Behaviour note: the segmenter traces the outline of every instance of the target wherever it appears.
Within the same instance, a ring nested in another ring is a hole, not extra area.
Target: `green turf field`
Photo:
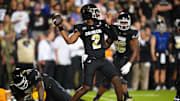
[[[133,96],[133,101],[173,101],[174,97],[176,93],[175,91],[171,91],[168,90],[164,91],[130,91],[130,95]],[[116,101],[116,97],[114,92],[113,91],[109,91],[107,92],[101,97],[100,101]],[[93,97],[97,94],[95,93],[97,92],[91,91],[89,92],[81,98],[87,101],[92,101]],[[74,92],[70,93],[73,94],[73,93]]]

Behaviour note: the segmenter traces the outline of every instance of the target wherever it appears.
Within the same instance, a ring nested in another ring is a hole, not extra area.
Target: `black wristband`
[[[59,27],[59,31],[61,31],[65,29],[63,27]]]

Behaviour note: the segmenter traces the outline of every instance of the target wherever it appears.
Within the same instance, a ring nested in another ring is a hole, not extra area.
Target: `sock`
[[[102,96],[99,94],[97,94],[93,101],[94,101],[100,98]]]
[[[129,97],[129,93],[127,92],[126,92],[122,94],[125,96],[123,97],[128,98]]]
[[[177,90],[177,94],[176,94],[179,98],[180,96],[180,90]]]

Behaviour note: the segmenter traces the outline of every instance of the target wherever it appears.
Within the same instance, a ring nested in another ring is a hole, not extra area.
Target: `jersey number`
[[[98,34],[94,34],[91,38],[92,41],[93,39],[92,47],[93,45],[93,49],[97,49],[101,48],[101,44],[98,44],[100,40],[100,35]]]
[[[116,50],[120,53],[124,53],[126,50],[126,43],[123,41],[117,41],[115,42]]]

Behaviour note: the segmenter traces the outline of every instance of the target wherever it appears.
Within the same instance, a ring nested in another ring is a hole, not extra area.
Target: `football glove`
[[[128,73],[129,72],[132,65],[132,63],[131,62],[127,62],[121,69],[121,73],[124,75]]]
[[[58,13],[53,14],[51,15],[52,21],[55,26],[60,26],[58,25],[62,24],[63,20],[62,16]]]

